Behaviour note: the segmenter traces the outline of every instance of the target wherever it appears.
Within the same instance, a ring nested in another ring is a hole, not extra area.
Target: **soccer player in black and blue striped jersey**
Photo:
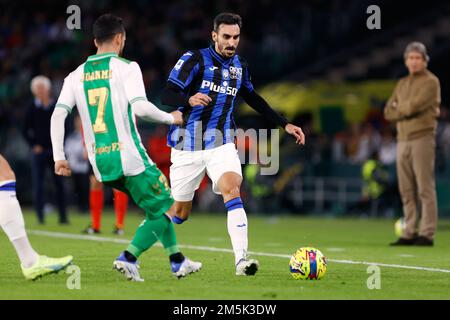
[[[170,177],[173,197],[175,201],[175,215],[172,219],[176,223],[181,223],[187,219],[192,209],[192,200],[206,172],[213,182],[213,192],[222,195],[228,214],[228,230],[235,255],[236,275],[254,275],[260,266],[257,260],[247,258],[248,241],[247,236],[247,218],[240,195],[240,188],[242,181],[241,165],[234,142],[233,131],[234,127],[233,112],[236,97],[240,95],[253,108],[267,118],[275,122],[293,136],[298,144],[305,144],[305,138],[301,128],[291,124],[271,108],[263,98],[255,92],[251,80],[247,62],[236,53],[240,38],[242,20],[239,15],[230,13],[220,13],[214,20],[212,35],[213,45],[204,49],[188,51],[180,58],[172,70],[162,96],[162,103],[176,107],[183,113],[184,125],[171,125],[168,135],[168,145],[172,147]]]

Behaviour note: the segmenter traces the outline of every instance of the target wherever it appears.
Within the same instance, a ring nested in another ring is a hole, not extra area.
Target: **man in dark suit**
[[[47,167],[49,169],[55,185],[57,202],[59,214],[59,224],[68,224],[66,209],[65,190],[62,178],[54,173],[54,169],[52,149],[50,134],[50,121],[55,106],[55,102],[51,96],[51,82],[46,76],[37,76],[31,80],[31,90],[34,96],[33,102],[28,108],[25,121],[24,132],[25,137],[32,151],[32,172],[33,194],[33,200],[39,223],[43,224],[45,222],[44,211],[44,181]]]

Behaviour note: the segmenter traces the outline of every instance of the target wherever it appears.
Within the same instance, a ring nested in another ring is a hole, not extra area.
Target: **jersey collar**
[[[87,61],[89,61],[101,59],[109,57],[118,57],[118,54],[117,54],[113,52],[107,52],[105,53],[92,55],[88,57]]]

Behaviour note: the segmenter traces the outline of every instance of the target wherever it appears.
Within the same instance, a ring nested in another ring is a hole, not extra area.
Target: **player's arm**
[[[176,107],[185,107],[189,106],[193,107],[198,106],[206,106],[213,100],[207,95],[199,92],[190,97],[186,97],[183,90],[176,84],[172,82],[168,81],[167,84],[162,93],[161,102],[165,105]]]
[[[55,163],[55,173],[58,175],[67,176],[71,176],[71,170],[67,160],[66,159],[64,149],[65,120],[75,105],[75,97],[70,84],[70,75],[64,80],[64,84],[52,115],[50,131],[52,144],[53,156]]]
[[[135,115],[147,121],[168,124],[181,124],[182,122],[181,112],[177,111],[170,113],[165,112],[156,107],[154,104],[147,100],[142,74],[139,65],[135,62],[129,63],[129,65],[124,76],[124,85],[126,94],[129,102]]]
[[[161,102],[166,105],[176,107],[185,107],[206,106],[213,100],[207,95],[199,92],[189,97],[185,95],[185,90],[192,82],[192,81],[197,75],[199,71],[199,63],[202,58],[200,53],[196,51],[192,52],[186,52],[177,62],[171,72],[168,79],[167,84],[163,91],[161,98]]]
[[[255,110],[262,115],[267,119],[274,122],[278,125],[285,129],[286,132],[294,136],[297,144],[305,145],[305,137],[303,132],[301,128],[290,123],[282,116],[277,112],[271,108],[269,104],[257,93],[254,90],[250,91],[245,87],[240,90],[240,94],[243,98],[246,103]]]
[[[244,64],[243,73],[242,86],[239,91],[239,93],[247,104],[267,119],[274,122],[278,125],[285,129],[286,132],[294,136],[297,144],[305,145],[305,136],[301,128],[290,123],[282,116],[270,107],[270,105],[266,102],[264,98],[259,95],[254,89],[250,79],[250,75],[245,63]]]

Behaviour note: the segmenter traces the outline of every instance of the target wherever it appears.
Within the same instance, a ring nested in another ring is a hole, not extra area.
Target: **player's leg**
[[[175,200],[173,208],[172,212],[171,210],[172,221],[177,224],[181,224],[188,219],[189,216],[192,210],[192,200],[188,201],[177,201]]]
[[[29,242],[25,231],[23,218],[19,203],[15,195],[15,177],[14,173],[5,159],[0,154],[0,224],[15,248],[23,267],[27,268],[33,265],[37,261],[38,255],[31,246]]]
[[[14,173],[6,160],[0,154],[0,225],[13,245],[20,260],[23,273],[27,279],[34,279],[41,276],[58,271],[66,267],[72,261],[73,257],[69,256],[58,259],[50,258],[44,256],[40,256],[32,247],[28,239],[25,229],[25,225],[20,205],[16,197],[15,181],[15,177]]]
[[[241,164],[235,148],[234,144],[226,144],[215,149],[208,155],[207,168],[207,172],[213,182],[213,190],[215,193],[222,194],[224,203],[227,210],[227,226],[233,249],[235,255],[236,275],[253,275],[257,272],[259,265],[258,261],[247,258],[248,244],[248,222],[247,217],[240,194],[240,189],[242,181],[242,177]]]
[[[101,225],[101,219],[103,211],[104,199],[103,184],[97,180],[93,174],[91,174],[90,179],[89,204],[90,206],[91,222],[87,229],[84,230],[84,233],[92,234],[96,233],[100,233]]]
[[[146,218],[139,226],[131,243],[127,248],[114,263],[114,267],[120,271],[124,272],[126,276],[129,280],[141,281],[137,269],[136,262],[139,257],[159,240],[163,245],[170,260],[172,271],[177,277],[184,276],[190,273],[197,271],[201,268],[201,263],[193,262],[183,256],[178,247],[174,228],[168,212],[173,211],[173,200],[170,194],[170,189],[164,175],[155,166],[151,166],[139,175],[131,177],[126,177],[120,181],[110,185],[122,191],[126,191],[138,205],[141,208],[146,212]]]
[[[124,221],[127,210],[128,204],[128,196],[124,193],[116,189],[113,189],[114,199],[114,205],[116,221],[115,228],[113,232],[119,235],[123,235],[124,231]]]
[[[172,213],[172,221],[177,224],[180,224],[187,220],[192,210],[192,202],[195,192],[199,187],[205,173],[206,166],[202,158],[203,151],[183,151],[172,149],[171,155],[170,178],[172,194],[175,201],[174,207]]]

